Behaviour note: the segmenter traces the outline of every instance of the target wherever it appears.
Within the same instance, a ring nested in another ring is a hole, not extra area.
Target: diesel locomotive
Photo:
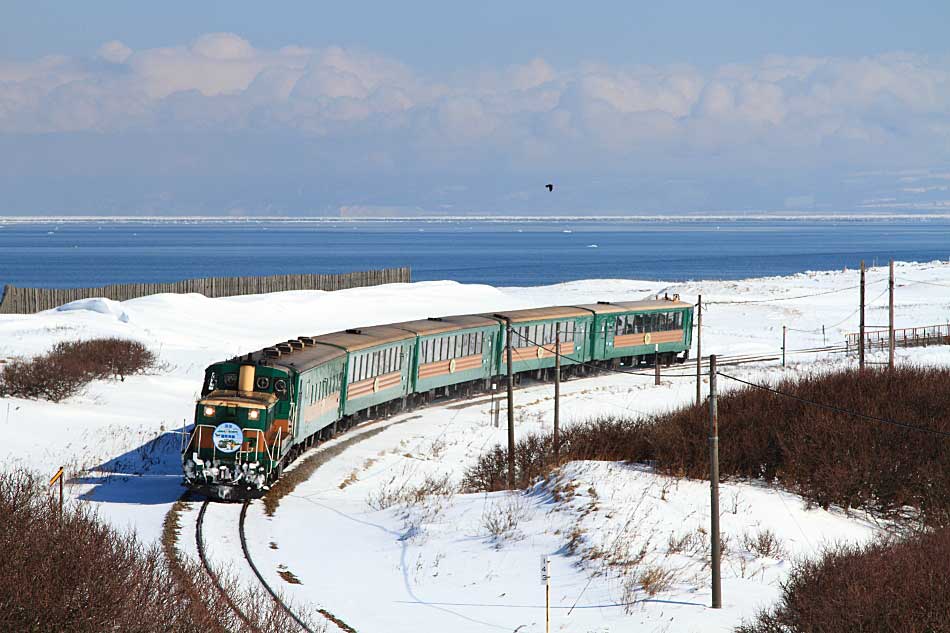
[[[425,403],[437,395],[488,390],[493,380],[507,373],[506,348],[511,331],[512,371],[516,376],[534,374],[540,377],[555,364],[555,336],[559,329],[562,371],[568,376],[606,366],[683,362],[689,355],[694,307],[675,296],[642,301],[552,307],[483,314],[439,317],[295,338],[258,351],[213,364],[207,368],[193,426],[182,454],[184,486],[219,501],[259,497],[279,478],[284,467],[309,446],[358,421]]]

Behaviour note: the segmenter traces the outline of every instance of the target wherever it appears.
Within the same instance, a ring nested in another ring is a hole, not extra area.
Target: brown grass
[[[912,509],[930,525],[950,525],[950,453],[948,439],[860,419],[748,387],[728,392],[719,398],[720,472],[724,478],[765,480],[778,483],[822,507],[860,508],[880,517],[902,519]],[[573,425],[562,431],[561,461],[594,460],[649,462],[664,474],[701,479],[708,477],[708,408],[691,406],[668,414],[642,419],[607,417]],[[906,366],[893,370],[841,371],[783,381],[776,388],[799,397],[877,416],[950,432],[950,369]],[[554,469],[551,434],[526,436],[516,446],[516,486],[525,488]],[[468,471],[462,485],[469,490],[500,490],[506,487],[507,451],[498,445]]]

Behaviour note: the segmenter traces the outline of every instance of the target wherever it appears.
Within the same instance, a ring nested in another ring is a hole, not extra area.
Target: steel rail
[[[208,561],[204,545],[203,532],[203,525],[205,516],[209,501],[205,500],[202,504],[198,514],[196,525],[196,542],[198,554],[201,564],[205,571],[211,579],[216,588],[228,605],[245,625],[250,630],[256,633],[262,633],[261,629],[253,624],[243,611],[236,605],[221,583],[218,575],[213,569]]]

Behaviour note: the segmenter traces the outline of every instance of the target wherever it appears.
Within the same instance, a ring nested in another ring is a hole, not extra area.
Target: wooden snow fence
[[[210,298],[300,290],[324,290],[329,291],[394,283],[408,283],[412,280],[409,266],[338,274],[299,274],[252,277],[220,277],[193,279],[167,283],[128,283],[89,288],[21,288],[6,284],[0,306],[0,313],[15,314],[27,314],[55,308],[75,300],[98,297],[122,301],[144,296],[163,293],[198,293]]]

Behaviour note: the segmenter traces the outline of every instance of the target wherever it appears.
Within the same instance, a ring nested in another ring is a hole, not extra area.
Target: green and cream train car
[[[621,302],[517,310],[477,315],[446,316],[298,338],[208,367],[191,432],[182,455],[185,486],[213,498],[228,500],[261,496],[280,475],[284,466],[305,448],[362,419],[431,401],[436,396],[485,390],[507,371],[507,346],[510,337],[513,375],[542,378],[555,363],[557,332],[560,336],[561,364],[568,375],[574,370],[590,371],[606,367],[687,359],[691,343],[693,306],[674,297],[647,301]]]

